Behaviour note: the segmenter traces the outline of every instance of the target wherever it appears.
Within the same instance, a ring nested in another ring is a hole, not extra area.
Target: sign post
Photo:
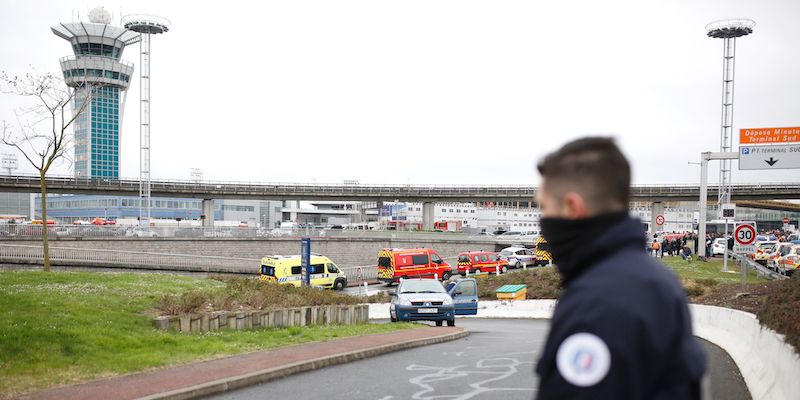
[[[310,286],[310,276],[309,272],[310,262],[310,252],[311,242],[310,238],[306,237],[301,239],[301,284],[304,286]]]
[[[724,236],[727,240],[728,236],[728,219],[735,219],[735,204],[731,203],[724,203],[721,207],[721,217],[725,220]],[[727,243],[726,246],[726,250],[723,256],[723,272],[728,272],[728,264]]]
[[[755,253],[756,227],[755,222],[738,222],[734,231],[734,252],[743,255]],[[747,271],[744,259],[741,260],[742,281],[742,287],[746,287],[746,271]]]

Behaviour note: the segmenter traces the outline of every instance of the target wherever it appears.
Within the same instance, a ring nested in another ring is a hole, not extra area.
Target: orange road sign
[[[750,128],[740,129],[740,144],[758,144],[781,143],[785,143],[800,142],[800,127],[783,127],[781,128]]]

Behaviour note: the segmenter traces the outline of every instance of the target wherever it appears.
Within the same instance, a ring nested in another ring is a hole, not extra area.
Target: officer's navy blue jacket
[[[706,367],[705,354],[697,339],[693,337],[686,295],[676,278],[668,269],[646,253],[643,232],[639,221],[626,217],[588,244],[576,250],[583,266],[575,275],[565,280],[564,290],[556,306],[549,335],[536,369],[540,378],[538,399],[693,399],[699,397],[699,386]],[[558,369],[556,357],[563,342],[572,335],[585,332],[600,338],[607,345],[611,358],[610,368],[601,381],[590,386],[577,386],[569,382]]]

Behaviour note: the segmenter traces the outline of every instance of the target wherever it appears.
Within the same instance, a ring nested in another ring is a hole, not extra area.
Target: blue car
[[[390,307],[390,317],[392,322],[401,321],[434,321],[437,326],[442,326],[446,320],[448,326],[455,326],[455,315],[477,315],[477,282],[473,279],[469,278],[450,283],[445,289],[438,280],[430,279],[403,279],[392,296]]]

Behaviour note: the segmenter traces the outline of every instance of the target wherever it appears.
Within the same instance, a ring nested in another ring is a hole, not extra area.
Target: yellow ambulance
[[[302,281],[301,258],[299,255],[290,255],[286,256],[278,255],[272,255],[261,258],[260,280],[265,281],[276,282],[282,284],[291,284],[297,287],[301,286]],[[341,290],[345,288],[347,284],[347,280],[346,276],[328,257],[319,255],[311,255],[309,268],[310,276],[310,285],[320,287],[336,290]]]

